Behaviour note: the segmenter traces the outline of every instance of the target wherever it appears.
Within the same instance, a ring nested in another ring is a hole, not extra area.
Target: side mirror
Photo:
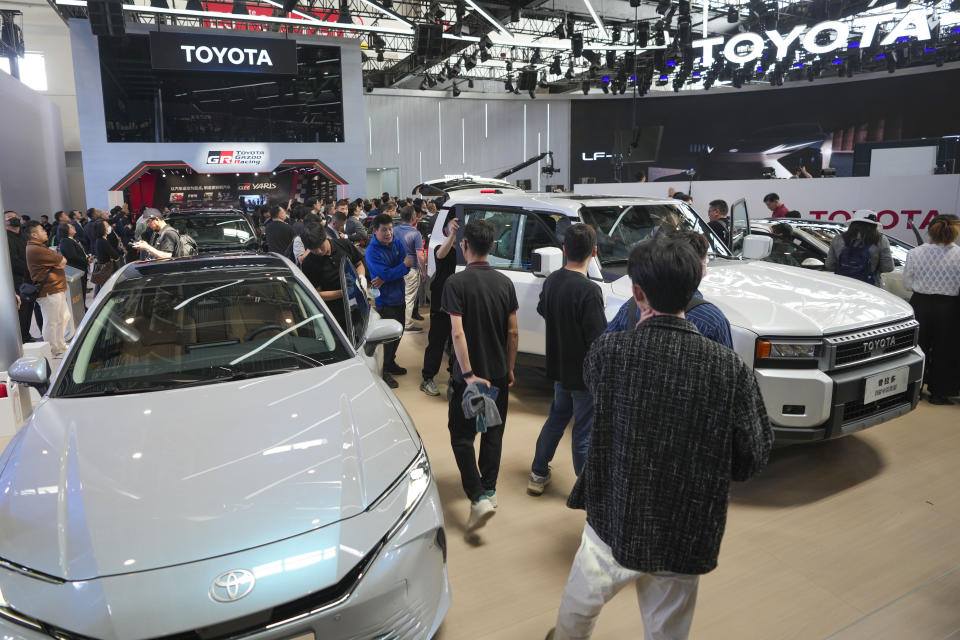
[[[39,389],[44,389],[49,384],[50,372],[49,364],[46,358],[30,356],[26,356],[19,359],[12,363],[8,371],[8,375],[9,379],[21,385],[35,387]]]
[[[809,268],[820,268],[824,267],[824,262],[816,258],[807,258],[802,261],[801,266]]]
[[[744,236],[742,250],[742,258],[747,259],[762,260],[766,258],[771,254],[773,245],[773,239],[768,236],[751,235]]]
[[[563,267],[563,253],[561,249],[554,247],[545,247],[533,250],[532,261],[532,268],[533,272],[536,276],[547,277],[552,273],[559,270]]]
[[[403,331],[403,327],[398,321],[394,320],[375,319],[371,317],[365,336],[365,342],[370,345],[380,344],[395,341],[401,338]]]

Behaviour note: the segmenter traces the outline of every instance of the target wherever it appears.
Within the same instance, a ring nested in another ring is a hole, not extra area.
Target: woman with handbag
[[[122,255],[108,238],[111,230],[107,221],[101,219],[95,222],[94,228],[96,260],[96,265],[91,279],[95,286],[95,294],[99,292],[101,286],[108,280],[115,270],[117,261],[121,259]]]
[[[56,244],[62,256],[67,259],[67,264],[72,267],[79,270],[83,273],[81,280],[83,293],[84,307],[86,310],[86,298],[88,274],[89,267],[92,257],[88,255],[81,244],[75,238],[76,230],[70,223],[60,223],[57,228],[57,240]]]

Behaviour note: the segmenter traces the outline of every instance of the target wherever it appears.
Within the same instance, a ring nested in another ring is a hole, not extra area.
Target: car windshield
[[[216,247],[220,248],[244,246],[255,242],[255,235],[249,223],[243,217],[231,214],[217,215],[174,216],[166,221],[180,233],[185,233],[193,238],[197,243],[199,247]]]
[[[321,366],[349,358],[350,352],[332,328],[335,321],[328,317],[302,285],[291,277],[233,270],[200,278],[190,273],[161,278],[142,277],[119,283],[106,300],[98,306],[64,365],[65,372],[52,396],[71,397],[151,391],[255,377]]]
[[[677,204],[647,204],[604,206],[583,206],[580,211],[581,220],[596,230],[598,257],[603,267],[626,264],[632,247],[660,234],[683,230],[692,230],[706,235],[710,243],[712,256],[730,257],[728,249],[709,229],[690,207],[678,201]]]
[[[822,225],[809,225],[805,224],[799,228],[816,237],[829,246],[836,237],[844,232],[846,228],[842,226]],[[889,242],[894,266],[902,266],[905,264],[907,252],[913,247],[908,244],[890,236],[886,236]]]

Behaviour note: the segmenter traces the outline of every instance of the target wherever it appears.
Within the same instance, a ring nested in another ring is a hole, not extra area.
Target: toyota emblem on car
[[[210,596],[217,602],[232,602],[241,599],[250,593],[255,585],[255,576],[250,571],[243,569],[235,569],[220,574],[213,581],[210,588]]]

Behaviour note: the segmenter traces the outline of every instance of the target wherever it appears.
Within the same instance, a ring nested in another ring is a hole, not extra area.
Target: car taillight
[[[8,392],[6,383],[0,383],[0,399],[9,397],[8,396]]]
[[[503,193],[498,189],[481,189],[480,193],[483,194],[496,194]]]

